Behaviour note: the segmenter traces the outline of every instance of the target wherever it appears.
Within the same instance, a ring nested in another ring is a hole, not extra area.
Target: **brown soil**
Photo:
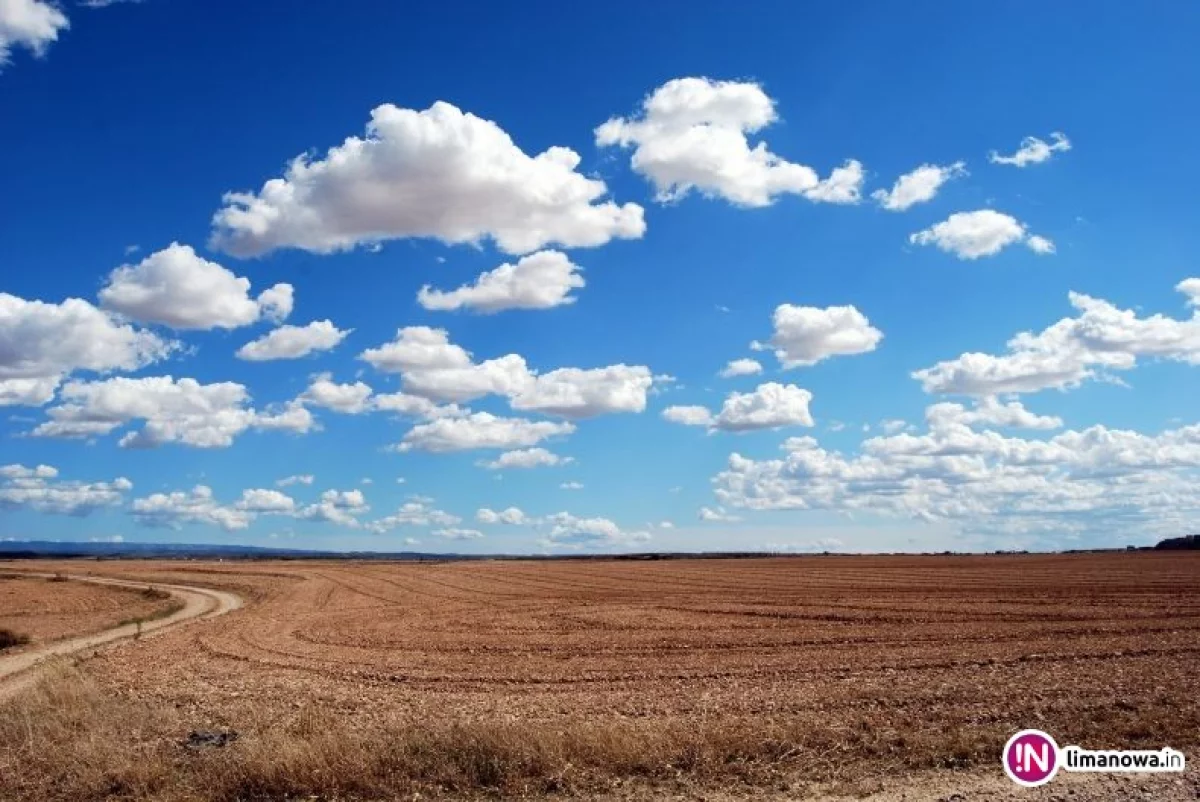
[[[96,585],[82,582],[64,581],[49,581],[44,578],[26,578],[13,573],[0,573],[0,628],[30,636],[30,646],[107,629],[127,620],[152,617],[171,606],[170,597],[163,594],[144,594],[139,590]]]
[[[1033,795],[1008,784],[999,767],[999,750],[1012,731],[1033,726],[1085,747],[1180,748],[1191,758],[1200,744],[1200,715],[1193,684],[1200,657],[1200,554],[1135,554],[955,557],[818,557],[752,560],[412,563],[290,562],[223,563],[101,562],[86,568],[131,578],[233,589],[247,599],[246,609],[105,652],[85,665],[91,702],[75,704],[105,722],[131,716],[141,724],[117,729],[101,754],[86,762],[99,772],[72,785],[52,780],[62,764],[30,762],[27,742],[0,726],[0,752],[26,756],[0,773],[20,767],[22,798],[103,798],[113,787],[134,798],[222,799],[295,797],[389,799],[402,795],[565,794],[619,798],[812,798],[839,794],[884,799],[991,798],[1196,798],[1195,771],[1155,779],[1063,776]],[[234,728],[242,737],[214,754],[180,760],[178,745],[192,728]],[[46,731],[43,740],[67,739],[58,751],[78,758],[85,745]],[[66,706],[42,702],[36,721]]]

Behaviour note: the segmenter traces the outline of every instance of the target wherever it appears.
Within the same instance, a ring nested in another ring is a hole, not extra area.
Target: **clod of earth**
[[[208,748],[218,748],[227,746],[238,738],[238,732],[231,730],[192,730],[184,744],[185,748],[196,750]]]

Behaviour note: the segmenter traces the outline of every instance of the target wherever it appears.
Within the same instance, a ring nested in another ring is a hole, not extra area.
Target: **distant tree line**
[[[1155,549],[1162,550],[1200,550],[1200,534],[1191,534],[1179,537],[1165,539],[1156,544]]]

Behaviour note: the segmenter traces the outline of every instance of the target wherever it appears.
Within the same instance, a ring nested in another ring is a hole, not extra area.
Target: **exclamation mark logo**
[[[1058,746],[1052,737],[1042,731],[1029,729],[1020,731],[1011,737],[1005,746],[1002,758],[1003,765],[1006,773],[1016,783],[1025,787],[1037,787],[1050,781],[1058,770],[1060,761]]]

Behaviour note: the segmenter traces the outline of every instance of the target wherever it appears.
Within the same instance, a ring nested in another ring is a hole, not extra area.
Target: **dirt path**
[[[141,589],[147,586],[168,592],[174,598],[182,603],[183,607],[169,616],[145,622],[140,626],[140,638],[150,637],[194,619],[215,617],[242,607],[242,599],[235,594],[225,591],[182,585],[151,583],[102,577],[67,575],[68,580]],[[0,658],[0,700],[30,685],[37,677],[36,667],[50,657],[69,655],[118,641],[132,638],[139,635],[138,624],[127,624],[96,633],[56,641]],[[29,573],[24,576],[48,578],[51,574]]]

